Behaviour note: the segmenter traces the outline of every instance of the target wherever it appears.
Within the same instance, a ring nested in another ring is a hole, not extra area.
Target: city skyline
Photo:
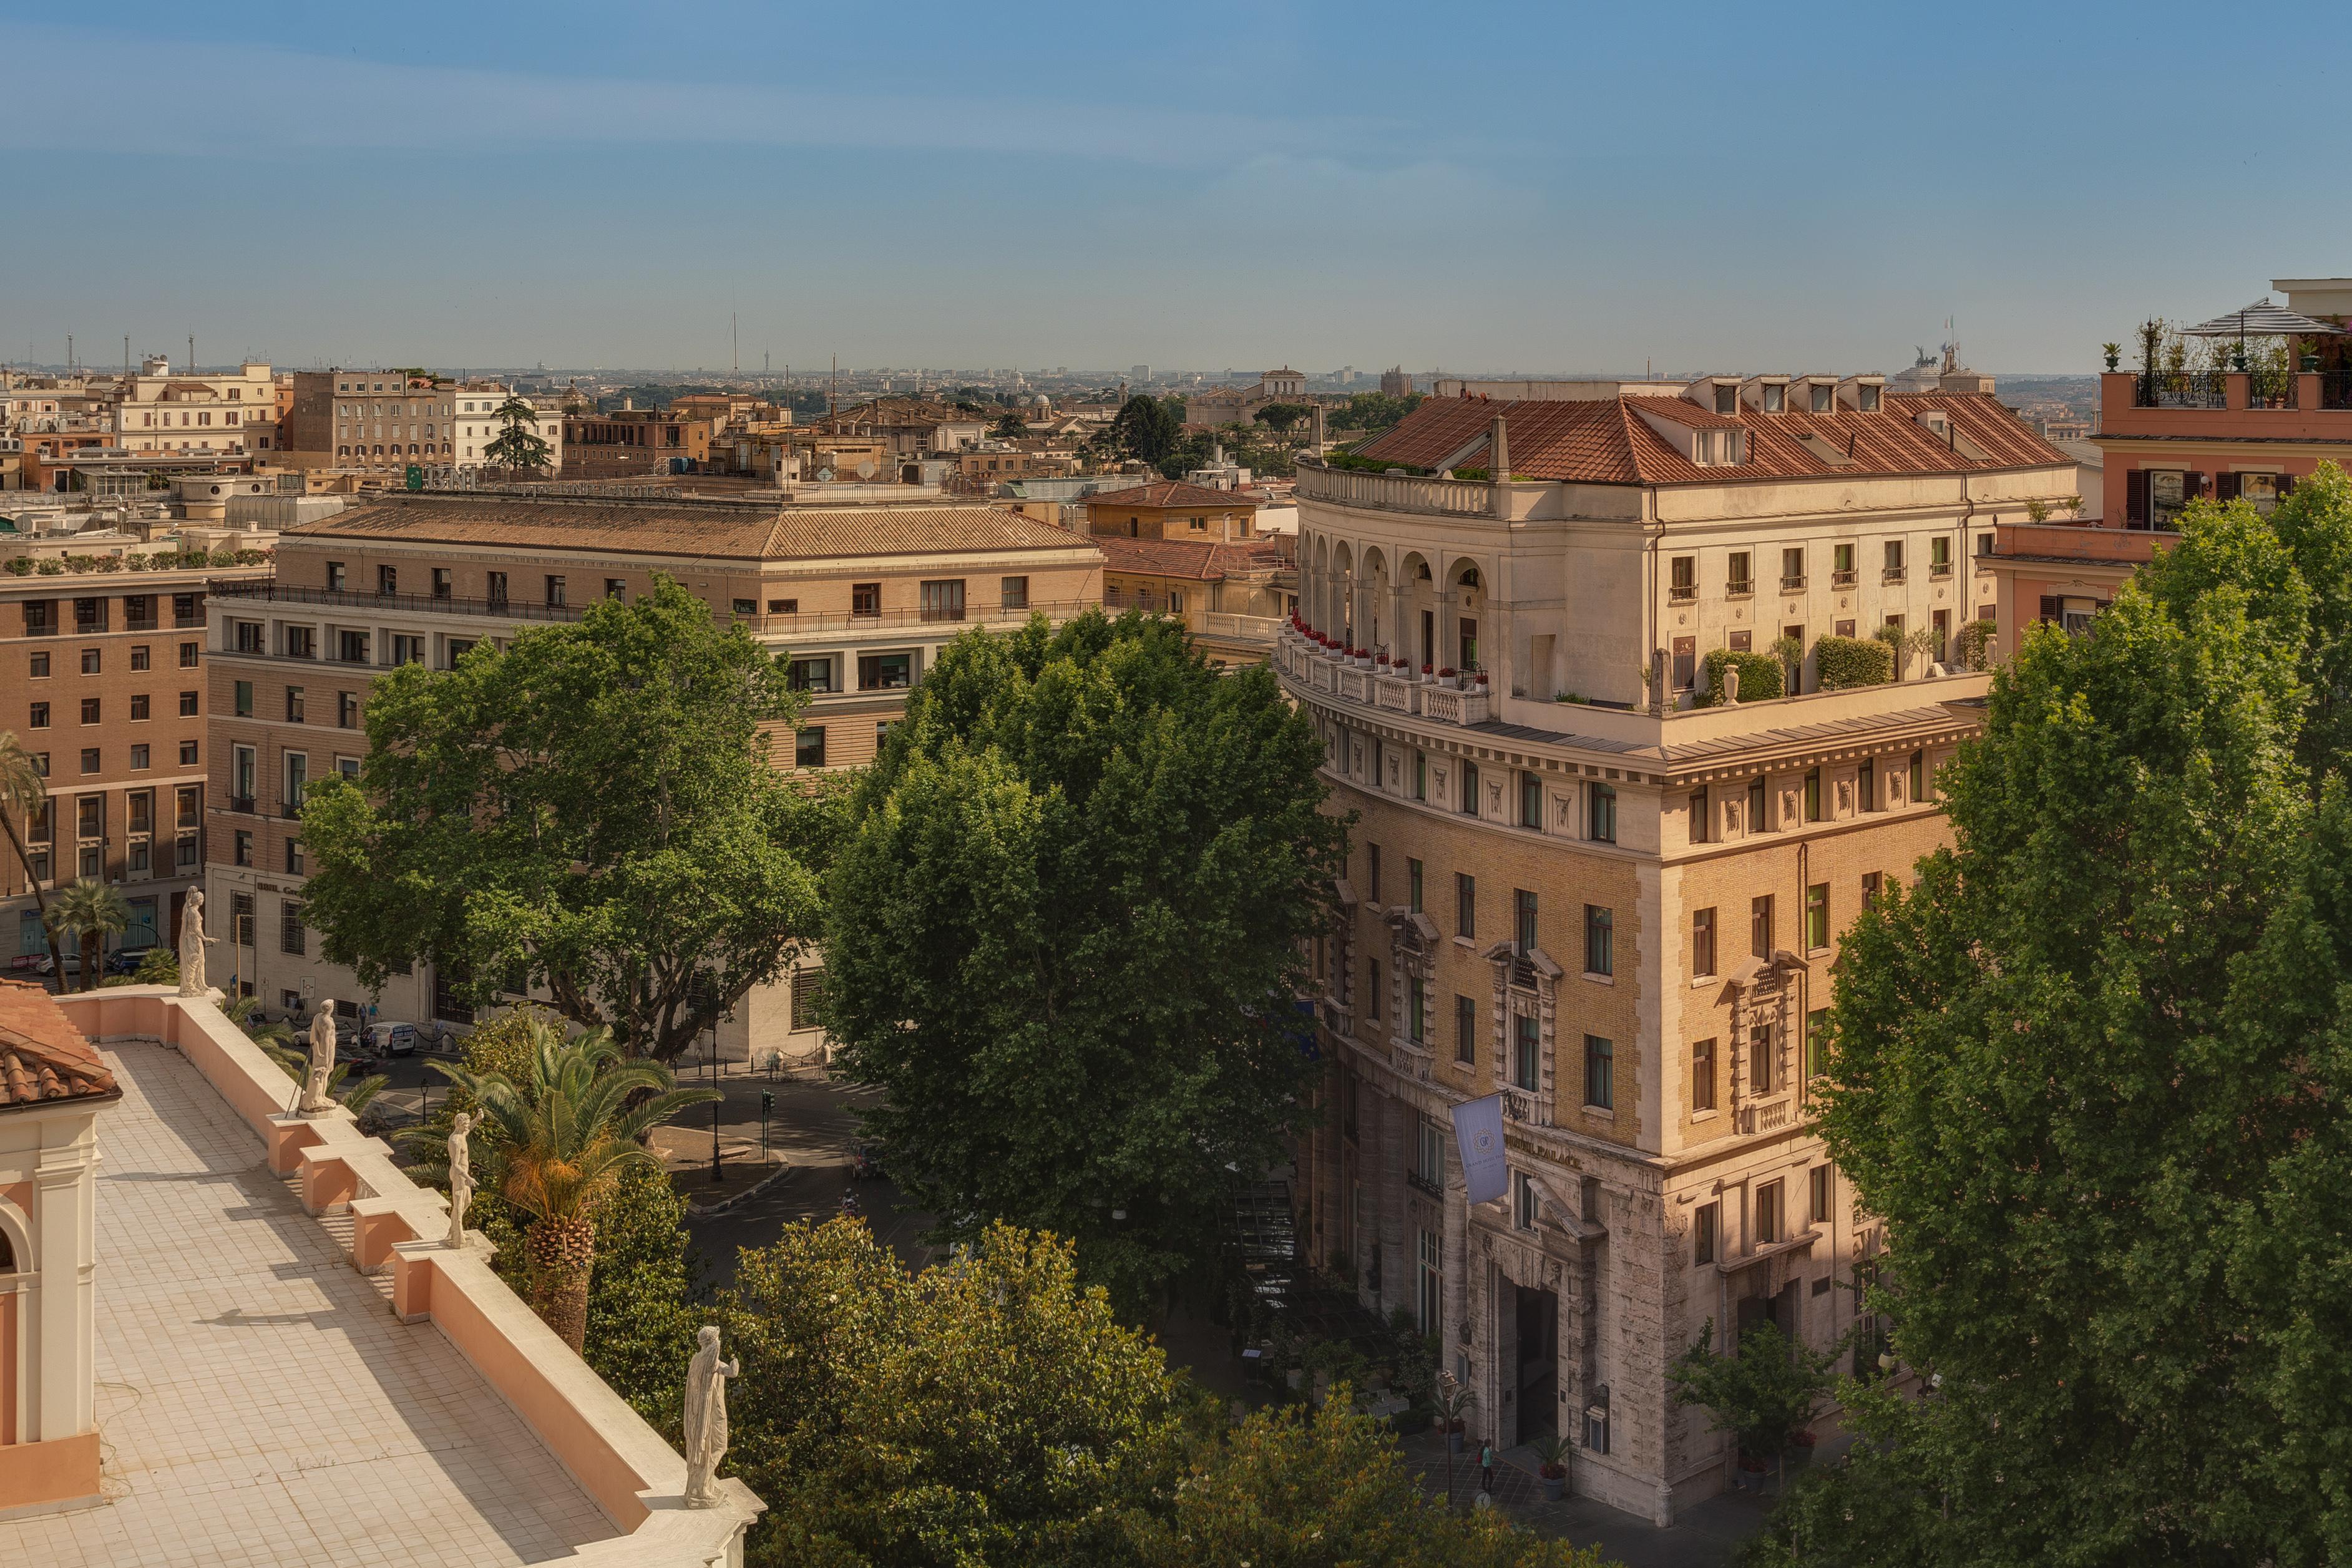
[[[13,140],[48,167],[38,242],[15,246],[0,322],[0,358],[61,361],[68,329],[85,363],[181,348],[192,329],[203,361],[692,367],[869,365],[1048,364],[1595,370],[1642,365],[1896,371],[1907,345],[1956,336],[1975,366],[2010,374],[2084,373],[2144,315],[2207,316],[2245,302],[2275,277],[2334,274],[2347,222],[2297,198],[2325,176],[2324,91],[2273,98],[2258,141],[2212,136],[2202,120],[2118,112],[2182,60],[2227,57],[2237,25],[2183,6],[2032,15],[2036,53],[2018,55],[2020,7],[1790,30],[1744,12],[1578,17],[1508,5],[1473,10],[1435,37],[1409,7],[1198,9],[1182,26],[1088,12],[957,29],[951,12],[883,37],[854,16],[709,6],[688,33],[647,12],[406,10],[400,28],[270,6],[225,18],[138,3],[100,26],[57,26],[20,6],[0,6],[0,47],[62,68],[25,73]],[[2238,209],[2298,214],[2292,239],[2179,221],[2181,190],[2228,188]]]

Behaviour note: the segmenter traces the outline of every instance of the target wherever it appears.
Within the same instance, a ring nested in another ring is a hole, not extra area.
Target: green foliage
[[[1820,690],[1830,691],[1893,682],[1895,667],[1895,649],[1880,638],[1857,639],[1826,634],[1817,639],[1813,647]]]
[[[1969,670],[1983,670],[1988,666],[1990,650],[1995,646],[1998,634],[1998,620],[1987,618],[1970,621],[1963,625],[1960,631],[1963,656]]]
[[[351,965],[367,987],[420,958],[472,977],[471,999],[485,1004],[513,977],[547,988],[559,1012],[584,1027],[608,1023],[630,1052],[669,1061],[749,990],[779,976],[819,925],[818,879],[839,794],[788,783],[772,761],[769,730],[797,713],[784,663],[736,627],[719,627],[708,604],[663,577],[635,603],[601,600],[576,623],[525,627],[503,651],[484,643],[452,672],[404,664],[378,679],[366,709],[370,747],[355,785],[332,776],[311,786],[304,805],[302,837],[316,860],[306,905],[330,961]]]
[[[177,986],[180,978],[180,968],[176,953],[169,945],[160,944],[152,947],[143,955],[138,967],[130,977],[130,983],[142,986],[161,985]]]
[[[1805,1520],[1849,1543],[1886,1524],[1864,1488],[1907,1500],[1926,1561],[2134,1564],[2147,1562],[2317,1563],[2351,1557],[2352,1301],[2340,1287],[2352,1261],[2339,1197],[2352,1182],[2351,793],[2346,784],[2346,673],[2352,648],[2352,486],[2327,465],[2266,518],[2246,504],[2190,506],[2179,545],[2139,571],[2084,638],[2035,626],[1993,680],[1985,730],[1938,779],[1956,841],[1846,934],[1821,1130],[1890,1245],[1885,1281],[1872,1291],[1902,1363],[1941,1375],[1936,1397],[1858,1403],[1856,1416],[1882,1447]],[[1809,1545],[1808,1563],[1896,1560],[1834,1542]]]
[[[1009,411],[998,416],[992,428],[992,434],[999,438],[1012,439],[1024,437],[1029,434],[1025,420],[1017,409]]]
[[[37,816],[47,795],[46,773],[36,753],[25,747],[13,730],[0,730],[0,832],[5,834],[39,915],[47,950],[63,989],[63,954],[57,928],[49,919],[47,894],[35,876],[31,851],[17,824]]]
[[[855,797],[856,828],[833,876],[824,1009],[848,1075],[888,1091],[868,1123],[892,1177],[958,1237],[995,1218],[1076,1238],[1087,1270],[1133,1305],[1211,1256],[1226,1198],[1277,1158],[1300,1115],[1307,1062],[1291,1035],[1305,939],[1323,928],[1346,829],[1318,810],[1320,744],[1263,665],[1220,674],[1187,645],[1181,627],[1131,614],[1115,622],[1091,612],[1054,631],[1040,616],[1014,633],[967,632],[944,651]]]
[[[1255,413],[1254,420],[1267,426],[1278,434],[1285,434],[1300,422],[1311,417],[1314,405],[1278,402],[1266,404]]]
[[[1118,1323],[1101,1291],[1081,1289],[1067,1245],[1001,1227],[986,1230],[969,1257],[909,1276],[858,1221],[792,1225],[772,1247],[745,1250],[716,1312],[726,1349],[743,1367],[730,1389],[730,1465],[770,1506],[752,1540],[754,1564],[874,1564],[899,1568],[1129,1562],[1123,1507],[1156,1490],[1179,1433],[1181,1402],[1156,1345]]]
[[[1365,457],[1349,453],[1334,451],[1322,459],[1328,467],[1373,473],[1386,473],[1392,469],[1401,470],[1409,476],[1426,476],[1430,470],[1410,465]]]
[[[43,919],[52,936],[73,935],[79,941],[80,990],[98,989],[107,938],[127,930],[131,914],[127,900],[118,889],[94,878],[83,877],[58,891],[47,904]],[[65,988],[66,977],[61,967],[57,977],[61,990]]]
[[[1425,1490],[1382,1425],[1351,1410],[1343,1385],[1318,1410],[1301,1406],[1270,1407],[1250,1414],[1225,1437],[1195,1442],[1175,1488],[1172,1508],[1146,1514],[1139,1521],[1137,1562],[1144,1568],[1198,1568],[1203,1564],[1252,1564],[1258,1568],[1333,1568],[1359,1564],[1409,1564],[1415,1568],[1604,1568],[1598,1549],[1539,1539],[1492,1510],[1455,1515]]]
[[[484,448],[483,458],[490,465],[536,473],[548,467],[552,452],[549,444],[536,434],[540,418],[536,407],[518,392],[510,392],[492,415],[501,425],[500,434]]]
[[[35,565],[33,558],[23,556],[11,558],[5,562],[5,568],[12,575],[20,577],[31,574]]]
[[[1159,399],[1139,393],[1129,398],[1105,433],[1106,444],[1119,454],[1157,465],[1170,455],[1182,436],[1183,407],[1181,399]]]
[[[360,1117],[389,1082],[385,1074],[370,1075],[350,1082],[353,1063],[340,1056],[327,1074],[326,1095]],[[255,1031],[253,1036],[274,1064],[286,1073],[291,1082],[299,1086],[309,1073],[310,1057],[307,1043],[283,1024]],[[173,967],[176,982],[176,963]]]
[[[1739,700],[1743,703],[1778,698],[1783,695],[1784,668],[1780,662],[1771,656],[1750,652],[1718,649],[1709,652],[1704,662],[1706,687],[1701,706],[1718,706],[1724,701],[1724,670],[1734,667],[1738,670]]]
[[[1843,1343],[1824,1352],[1814,1352],[1769,1322],[1753,1322],[1740,1337],[1736,1355],[1718,1355],[1711,1349],[1716,1327],[1710,1318],[1693,1344],[1667,1368],[1667,1381],[1676,1403],[1706,1408],[1717,1430],[1732,1432],[1744,1457],[1769,1463],[1783,1458],[1798,1433],[1808,1426],[1835,1381],[1830,1368],[1843,1350]]]
[[[1399,423],[1423,401],[1423,394],[1416,392],[1397,396],[1377,392],[1364,392],[1352,395],[1344,408],[1335,411],[1327,423],[1333,428],[1355,430],[1374,433],[1390,428]]]
[[[2027,519],[2032,523],[2042,523],[2047,521],[2051,514],[2051,507],[2048,501],[2039,497],[2028,498],[2026,508]]]

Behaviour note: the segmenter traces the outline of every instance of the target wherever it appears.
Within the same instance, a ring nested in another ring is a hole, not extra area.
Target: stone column
[[[25,1262],[38,1272],[37,1288],[29,1297],[19,1296],[21,1335],[25,1342],[24,1372],[31,1385],[25,1404],[31,1429],[18,1434],[23,1441],[53,1441],[91,1430],[94,1426],[95,1282],[90,1267],[95,1260],[94,1116],[51,1118],[41,1130],[45,1140],[35,1172],[33,1213],[37,1257]]]

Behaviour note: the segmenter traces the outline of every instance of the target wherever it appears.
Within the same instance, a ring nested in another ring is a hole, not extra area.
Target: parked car
[[[105,964],[105,972],[110,975],[128,975],[135,972],[150,953],[155,950],[157,945],[150,944],[142,946],[123,948],[109,956]]]
[[[369,1026],[364,1032],[362,1049],[372,1056],[404,1056],[413,1054],[418,1047],[420,1037],[418,1027],[409,1022],[379,1023]]]
[[[63,975],[70,978],[79,977],[80,971],[80,959],[78,952],[68,949],[63,955]],[[58,973],[56,962],[47,954],[42,954],[34,964],[35,971],[43,977],[52,977]]]

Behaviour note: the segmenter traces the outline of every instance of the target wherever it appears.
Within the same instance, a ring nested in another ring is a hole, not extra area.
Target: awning
[[[2266,296],[2259,301],[2208,321],[2180,329],[2185,336],[2239,338],[2260,336],[2290,336],[2343,335],[2346,329],[2275,305]]]

